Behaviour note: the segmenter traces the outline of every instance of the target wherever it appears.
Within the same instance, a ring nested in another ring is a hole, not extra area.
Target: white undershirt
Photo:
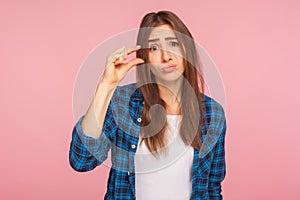
[[[149,151],[145,144],[138,145],[137,151],[135,155],[135,160],[136,180],[135,184],[136,192],[136,200],[182,200],[189,199],[192,191],[191,174],[193,159],[193,148],[184,144],[179,135],[178,129],[181,118],[181,115],[167,115],[168,127],[166,134],[168,139],[168,155],[160,155],[159,159],[155,158]]]

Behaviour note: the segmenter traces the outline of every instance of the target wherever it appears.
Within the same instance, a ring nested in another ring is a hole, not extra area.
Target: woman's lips
[[[168,65],[170,66],[163,67],[161,70],[164,72],[172,72],[176,67],[176,65]]]

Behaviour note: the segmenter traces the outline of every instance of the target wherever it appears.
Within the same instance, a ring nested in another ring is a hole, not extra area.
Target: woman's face
[[[173,30],[170,25],[161,25],[154,28],[151,33],[148,40],[149,54],[149,61],[151,64],[151,72],[155,75],[156,81],[165,82],[170,82],[179,80],[181,78],[184,71],[184,65],[182,51],[182,44],[178,40]]]

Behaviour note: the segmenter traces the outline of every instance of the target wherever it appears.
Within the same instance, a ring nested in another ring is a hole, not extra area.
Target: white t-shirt
[[[161,155],[158,160],[152,155],[144,143],[138,146],[135,156],[135,162],[136,180],[135,184],[136,192],[136,200],[182,200],[189,199],[192,191],[191,172],[193,160],[193,148],[184,144],[179,134],[179,123],[181,119],[181,115],[167,115],[168,127],[166,134],[168,139],[168,147],[167,155]]]

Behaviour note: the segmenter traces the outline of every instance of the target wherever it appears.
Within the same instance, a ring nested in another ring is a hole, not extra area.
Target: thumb
[[[144,60],[140,58],[135,58],[129,61],[129,62],[125,64],[126,70],[128,71],[133,67],[139,64],[140,64],[144,63]]]

